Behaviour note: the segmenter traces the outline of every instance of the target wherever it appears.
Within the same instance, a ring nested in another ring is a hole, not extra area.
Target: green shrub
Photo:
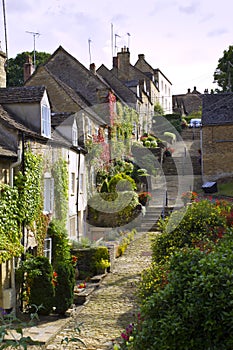
[[[108,186],[108,182],[107,179],[105,179],[102,184],[101,187],[100,192],[104,192],[105,193],[109,192]]]
[[[53,219],[50,223],[48,229],[48,236],[52,238],[52,264],[55,270],[57,264],[62,261],[69,261],[71,256],[70,254],[70,250],[68,238],[67,231],[63,223],[57,219]]]
[[[233,280],[232,276],[233,266],[233,231],[220,240],[220,242],[213,251],[190,248],[183,248],[172,256],[167,267],[163,273],[164,277],[162,279],[160,272],[158,278],[158,286],[154,291],[150,291],[151,295],[147,297],[141,308],[143,322],[141,324],[134,337],[133,348],[139,350],[177,350],[175,349],[184,350],[231,350],[233,347],[233,313],[232,300]],[[154,274],[157,279],[157,271]]]
[[[30,292],[29,293],[29,298],[28,302],[30,310],[33,312],[35,308],[34,305],[38,306],[42,305],[43,307],[39,309],[38,313],[44,315],[48,315],[52,311],[54,298],[54,288],[52,284],[52,279],[53,275],[51,263],[50,265],[48,258],[39,256],[38,257],[29,259],[25,263],[23,268],[26,275],[26,280],[27,288]]]
[[[157,141],[156,140],[152,140],[150,146],[150,147],[155,148],[158,146]]]
[[[130,222],[138,216],[140,212],[137,192],[131,191],[124,191],[126,192],[102,193],[98,193],[93,195],[88,201],[88,221],[91,225],[95,226],[108,227],[118,227],[126,224]]]
[[[201,241],[212,241],[216,239],[216,234],[219,229],[226,227],[226,219],[221,214],[221,207],[214,204],[207,200],[204,200],[199,202],[195,202],[191,205],[180,210],[172,213],[170,217],[160,221],[161,234],[156,235],[153,241],[152,247],[153,253],[153,261],[157,263],[163,261],[178,249],[187,246],[194,246]]]
[[[55,286],[55,300],[54,305],[56,308],[56,312],[60,315],[64,315],[73,302],[73,294],[75,282],[75,269],[71,263],[69,262],[64,262],[64,261],[57,264],[56,269],[57,276]]]
[[[128,191],[132,191],[136,189],[136,185],[134,180],[128,175],[127,175],[124,173],[119,173],[112,177],[109,182],[109,192]]]
[[[151,146],[151,142],[149,140],[145,140],[147,141],[144,141],[144,146],[148,148]]]
[[[104,246],[100,246],[100,247],[95,248],[94,253],[92,256],[92,261],[91,263],[93,267],[94,274],[97,274],[100,267],[106,264],[106,266],[108,261],[109,263],[109,264],[106,268],[110,266],[110,258],[108,248]]]
[[[169,143],[173,143],[176,142],[176,135],[174,133],[170,132],[164,132],[164,134],[165,140],[169,142]]]

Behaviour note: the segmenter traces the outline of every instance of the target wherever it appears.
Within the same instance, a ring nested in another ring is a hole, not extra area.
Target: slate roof
[[[97,95],[97,91],[103,89],[110,90],[110,87],[104,82],[102,78],[85,67],[76,59],[60,46],[48,60],[48,61],[39,67],[27,81],[25,85],[31,84],[29,85],[37,84],[36,80],[34,81],[33,77],[40,73],[39,69],[44,69],[47,74],[58,84],[59,88],[63,90],[77,105],[81,109],[86,111],[95,121],[101,125],[106,125],[106,120],[96,112],[93,106],[97,106],[100,103]],[[53,110],[55,110],[52,99],[51,100],[51,105]],[[49,87],[48,89],[48,96],[49,94]]]
[[[203,126],[212,125],[222,125],[233,124],[233,93],[221,93],[217,94],[207,94],[203,95],[202,119],[202,124]]]
[[[1,104],[20,103],[29,103],[40,102],[43,97],[45,90],[45,86],[25,86],[23,87],[18,87],[0,88],[0,102]]]
[[[175,95],[172,96],[173,110],[175,113],[179,113],[187,115],[191,114],[190,113],[199,111],[202,104],[202,97],[203,95],[198,92],[194,90],[193,93],[189,92],[185,94]]]
[[[72,125],[74,120],[74,113],[70,112],[62,112],[58,113],[52,113],[51,116],[51,123],[52,127],[56,127],[62,124],[63,125]]]
[[[80,95],[87,101],[92,105],[99,103],[96,92],[104,88],[109,88],[98,77],[98,76],[89,70],[84,66],[75,58],[66,51],[60,46],[53,54],[48,61],[44,64],[50,72]]]
[[[17,152],[15,152],[4,147],[0,146],[0,155],[1,157],[12,158],[17,158]]]
[[[125,85],[114,75],[113,75],[111,71],[107,69],[107,67],[102,64],[97,70],[97,74],[102,76],[106,82],[110,85],[120,98],[121,99],[126,102],[135,104],[137,102],[137,98],[136,94]]]
[[[142,58],[138,58],[138,59],[134,66],[138,69],[139,63],[142,59],[144,66],[146,66],[148,70],[142,70],[150,79],[152,82],[152,77],[154,74],[156,79],[158,75],[159,72],[172,86],[172,84],[169,80],[163,73],[159,68],[153,68],[145,59],[144,55],[139,55],[144,57]]]

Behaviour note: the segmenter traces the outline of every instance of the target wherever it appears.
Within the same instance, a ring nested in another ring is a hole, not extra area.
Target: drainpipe
[[[78,165],[78,169],[77,186],[77,193],[76,204],[77,210],[76,208],[77,212],[77,236],[79,242],[79,240],[79,212],[79,191],[80,185],[79,187],[80,175],[80,157],[81,151],[80,153],[80,148],[78,148],[79,154]]]
[[[17,153],[18,157],[17,161],[13,163],[10,165],[9,176],[9,182],[11,187],[13,187],[14,173],[14,168],[15,168],[21,164],[22,160],[22,150],[19,146]]]

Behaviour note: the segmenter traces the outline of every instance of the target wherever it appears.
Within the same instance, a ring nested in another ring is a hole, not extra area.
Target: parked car
[[[191,119],[189,125],[190,128],[196,128],[201,127],[202,123],[201,124],[201,119]]]

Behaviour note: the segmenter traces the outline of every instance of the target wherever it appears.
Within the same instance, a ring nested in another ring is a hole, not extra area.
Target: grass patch
[[[218,194],[228,196],[232,196],[233,198],[233,181],[229,181],[231,182],[223,183],[218,184]]]

